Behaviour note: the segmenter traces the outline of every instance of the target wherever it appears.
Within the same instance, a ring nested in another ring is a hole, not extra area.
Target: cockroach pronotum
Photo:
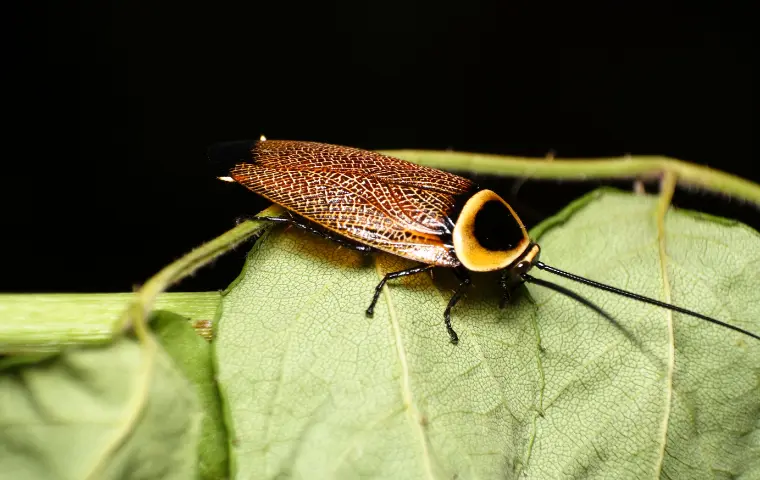
[[[361,252],[380,250],[418,262],[418,266],[386,274],[376,287],[366,314],[371,317],[383,287],[388,280],[429,271],[435,267],[451,268],[460,282],[444,310],[444,322],[452,343],[459,342],[451,323],[451,311],[471,283],[469,272],[501,271],[500,285],[503,291],[500,307],[504,307],[514,288],[525,282],[543,286],[570,297],[595,311],[630,336],[611,315],[578,294],[559,285],[530,275],[529,271],[534,267],[589,286],[705,320],[760,340],[760,336],[738,327],[693,311],[581,277],[547,265],[539,260],[540,246],[531,240],[524,225],[512,207],[493,191],[480,188],[470,180],[453,174],[377,153],[353,148],[312,142],[268,140],[262,137],[259,141],[239,141],[216,144],[209,149],[209,157],[220,169],[218,179],[238,183],[286,209],[287,213],[276,217],[252,217],[257,220],[289,224],[328,238]]]

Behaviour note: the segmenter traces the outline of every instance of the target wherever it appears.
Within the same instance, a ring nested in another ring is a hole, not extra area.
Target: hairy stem
[[[535,179],[587,180],[592,179],[658,179],[666,173],[674,175],[678,184],[696,186],[729,195],[760,205],[760,185],[733,175],[708,167],[660,156],[631,156],[615,158],[583,159],[568,160],[531,158],[454,152],[413,150],[394,150],[381,152],[422,165],[448,170],[475,172],[480,174],[511,175]]]

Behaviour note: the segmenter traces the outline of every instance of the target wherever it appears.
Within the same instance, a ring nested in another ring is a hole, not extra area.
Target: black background
[[[259,137],[320,141],[374,149],[407,148],[444,149],[536,156],[585,157],[631,154],[662,154],[705,164],[760,182],[752,147],[753,6],[729,3],[610,2],[588,3],[404,1],[352,2],[127,2],[74,5],[65,1],[46,8],[30,4],[14,20],[19,35],[11,43],[5,97],[7,129],[2,194],[6,258],[0,291],[127,291],[188,250],[232,227],[238,215],[256,212],[267,204],[239,187],[216,181],[207,169],[205,150],[212,142]],[[494,184],[514,202],[531,225],[597,184],[528,183],[514,196],[504,182]],[[721,197],[692,192],[676,197],[681,205],[736,218],[760,228],[756,208]],[[178,290],[223,289],[239,272],[245,247],[178,285]]]

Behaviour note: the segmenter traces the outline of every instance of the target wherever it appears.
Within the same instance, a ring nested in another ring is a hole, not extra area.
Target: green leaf
[[[43,479],[186,479],[195,477],[200,416],[193,388],[175,369],[170,359],[159,349],[146,354],[146,348],[131,340],[121,339],[109,346],[70,349],[36,364],[28,364],[5,369],[0,379],[0,479],[26,480]]]
[[[273,230],[256,243],[242,275],[225,295],[216,344],[219,383],[230,418],[232,467],[238,478],[514,478],[522,474],[534,478],[724,478],[760,476],[760,342],[704,321],[575,284],[536,270],[533,274],[575,290],[608,311],[637,338],[636,344],[588,308],[542,287],[530,285],[513,304],[499,311],[497,274],[474,275],[474,287],[453,312],[453,323],[461,338],[458,347],[450,344],[441,318],[455,281],[450,274],[437,270],[435,283],[425,274],[390,282],[372,319],[363,315],[375,286],[384,273],[410,266],[405,260],[384,254],[369,258],[297,231]],[[655,198],[602,191],[583,198],[537,229],[545,263],[603,282],[664,300],[668,291],[672,302],[730,322],[756,332],[760,331],[760,235],[740,224],[673,209],[666,215],[664,237],[665,256],[660,254]]]
[[[179,369],[195,386],[203,409],[202,431],[198,447],[198,466],[199,478],[210,480],[228,478],[227,434],[222,415],[221,403],[212,365],[211,344],[195,331],[186,317],[167,311],[155,311],[151,320],[151,328]]]

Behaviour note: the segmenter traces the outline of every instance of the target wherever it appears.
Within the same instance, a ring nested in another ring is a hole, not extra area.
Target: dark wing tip
[[[252,161],[252,150],[259,140],[241,140],[239,141],[233,141],[216,143],[208,148],[207,153],[208,158],[211,165],[216,176],[226,176],[236,164]]]

